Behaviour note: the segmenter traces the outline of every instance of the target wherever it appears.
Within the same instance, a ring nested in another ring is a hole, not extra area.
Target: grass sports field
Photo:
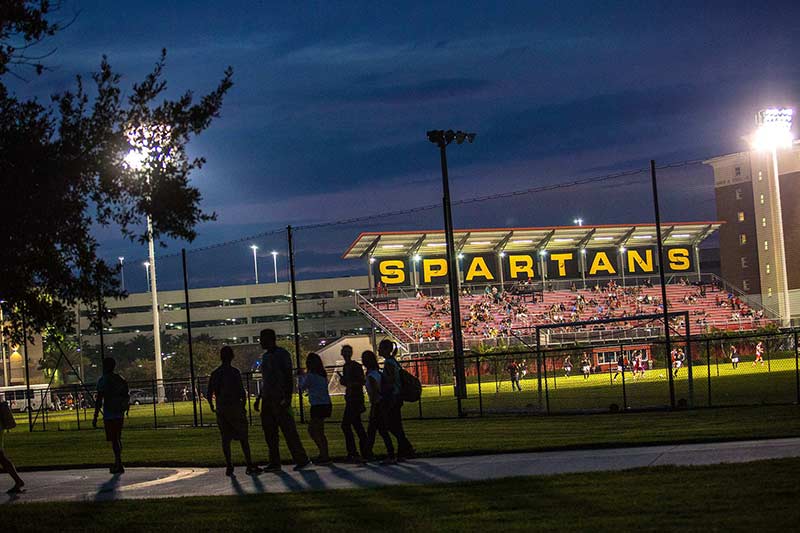
[[[693,369],[694,407],[781,404],[797,402],[797,373],[794,357],[772,358],[763,365],[753,365],[751,361],[743,361],[736,370],[728,363],[711,361],[711,365],[695,363]],[[613,380],[613,373],[592,374],[587,380],[578,372],[566,378],[561,370],[548,373],[548,378],[542,381],[542,411],[546,406],[548,397],[551,413],[582,411],[607,411],[612,403],[633,410],[669,406],[668,381],[665,368],[646,371],[644,378],[634,378],[629,371]],[[522,392],[513,391],[507,374],[500,370],[496,372],[483,372],[480,385],[474,375],[468,385],[468,398],[461,403],[469,415],[478,414],[482,408],[485,414],[537,411],[539,398],[535,376],[529,374],[522,382]],[[156,406],[150,405],[132,406],[126,426],[140,428],[191,426],[193,418],[191,402],[175,402]],[[422,401],[404,406],[405,418],[437,418],[458,416],[452,384],[424,386]],[[90,427],[92,411],[67,411],[38,415],[35,430],[66,430]],[[688,368],[680,369],[675,384],[676,399],[689,399]],[[204,423],[214,423],[207,404],[199,405],[199,416]],[[334,396],[334,419],[339,417],[343,408],[343,397]],[[18,413],[18,423],[27,427],[27,415]],[[258,415],[251,409],[253,423],[258,425]]]
[[[15,531],[70,530],[151,531],[157,523],[160,529],[179,531],[223,530],[344,531],[453,531],[610,530],[684,530],[794,531],[800,521],[797,484],[800,468],[798,458],[742,464],[693,467],[663,467],[607,473],[572,474],[547,477],[528,477],[445,485],[384,487],[376,489],[317,492],[236,497],[189,498],[101,503],[62,503],[11,505],[3,508],[3,526]]]

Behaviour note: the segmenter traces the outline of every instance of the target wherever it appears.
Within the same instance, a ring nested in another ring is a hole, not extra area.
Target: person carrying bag
[[[23,493],[25,484],[18,474],[14,465],[5,453],[4,445],[5,435],[6,432],[16,427],[16,423],[9,405],[7,401],[0,401],[0,464],[5,472],[11,476],[15,483],[13,487],[6,492],[11,495]]]

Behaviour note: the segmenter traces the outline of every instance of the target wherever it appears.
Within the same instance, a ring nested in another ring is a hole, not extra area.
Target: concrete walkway
[[[122,476],[112,476],[102,469],[35,472],[24,473],[27,492],[14,498],[1,494],[0,502],[105,501],[119,499],[128,499],[257,494],[297,491],[360,488],[404,484],[425,484],[483,480],[517,476],[544,475],[579,472],[612,471],[660,465],[705,465],[723,463],[740,463],[765,459],[800,457],[800,438],[770,440],[551,452],[499,454],[465,457],[419,459],[388,467],[370,464],[366,466],[336,465],[329,467],[315,467],[299,472],[286,468],[281,474],[267,473],[252,477],[245,475],[244,468],[238,468],[236,478],[227,478],[222,468],[130,468]],[[4,474],[0,479],[11,482]]]

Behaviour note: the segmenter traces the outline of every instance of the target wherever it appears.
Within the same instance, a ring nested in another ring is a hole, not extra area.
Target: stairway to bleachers
[[[463,327],[464,339],[476,339],[509,336],[508,330],[537,325],[625,317],[631,319],[625,323],[606,324],[602,329],[628,328],[636,324],[636,315],[661,313],[661,285],[649,287],[618,287],[610,289],[593,290],[587,289],[546,291],[537,295],[535,303],[515,301],[516,311],[509,316],[505,302],[495,303],[493,298],[484,294],[460,297],[462,321],[469,321],[472,310],[481,305],[485,309],[483,318]],[[749,330],[763,326],[772,321],[760,310],[739,302],[739,310],[733,306],[736,297],[707,284],[702,295],[700,285],[671,284],[666,286],[670,312],[688,311],[692,334],[712,330]],[[445,307],[447,298],[397,298],[397,305],[385,310],[378,310],[366,300],[358,307],[402,343],[447,340],[451,335],[449,310]],[[581,312],[576,309],[576,301],[580,295],[585,303]],[[677,332],[682,333],[684,328],[681,322],[673,324]],[[609,303],[614,299],[619,303],[609,310]],[[506,298],[516,298],[512,295],[503,294]]]

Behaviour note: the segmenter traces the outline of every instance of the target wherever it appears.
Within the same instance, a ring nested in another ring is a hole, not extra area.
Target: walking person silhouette
[[[247,466],[245,471],[249,475],[255,475],[263,471],[253,463],[249,443],[248,421],[245,410],[247,396],[242,381],[240,371],[231,365],[235,354],[230,346],[223,346],[220,351],[221,365],[211,373],[206,397],[212,412],[216,413],[217,424],[221,435],[222,447],[226,464],[226,475],[230,477],[234,476],[234,468],[231,455],[231,441],[236,439],[240,442]]]

